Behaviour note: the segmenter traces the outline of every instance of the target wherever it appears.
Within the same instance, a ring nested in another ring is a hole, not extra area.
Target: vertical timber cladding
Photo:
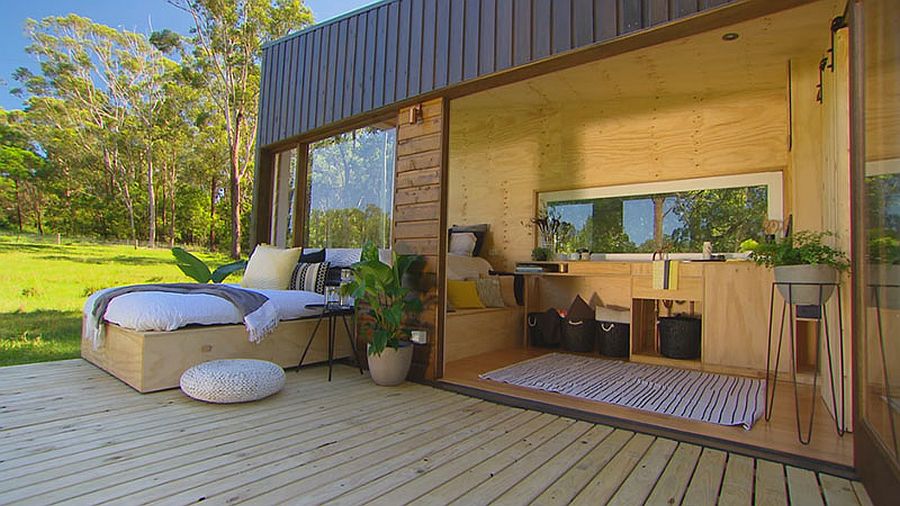
[[[428,289],[420,319],[428,333],[428,345],[416,345],[410,378],[432,380],[441,377],[441,352],[444,297],[444,266],[447,236],[445,203],[446,199],[447,121],[448,108],[445,99],[441,98],[399,110],[397,148],[392,243],[397,254],[417,254],[425,257],[425,285]],[[421,107],[421,115],[412,115],[411,109]]]

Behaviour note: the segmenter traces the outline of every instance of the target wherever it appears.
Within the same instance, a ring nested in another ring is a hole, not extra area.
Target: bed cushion
[[[475,281],[464,281],[448,280],[448,297],[454,309],[480,309],[485,307],[479,297],[477,290]]]
[[[248,261],[241,284],[244,288],[286,290],[290,283],[292,274],[303,249],[297,248],[284,249],[264,244],[256,246]]]
[[[468,256],[472,257],[477,243],[477,239],[474,233],[468,232],[463,233],[454,233],[450,234],[449,252],[452,255]]]
[[[274,394],[281,390],[285,383],[284,370],[276,364],[267,361],[251,359],[226,359],[202,363],[185,370],[180,379],[180,386],[183,392],[191,398],[212,403],[237,403],[259,400]]]
[[[485,307],[492,308],[501,308],[506,307],[502,294],[499,280],[493,277],[479,279],[475,281],[476,285],[476,289],[480,300]]]
[[[447,255],[447,278],[450,280],[473,280],[488,276],[492,268],[491,264],[486,260],[482,258],[456,255]]]
[[[300,262],[296,264],[290,282],[289,289],[294,290],[300,290],[317,293],[324,294],[326,282],[326,278],[329,268],[329,262],[311,263]]]

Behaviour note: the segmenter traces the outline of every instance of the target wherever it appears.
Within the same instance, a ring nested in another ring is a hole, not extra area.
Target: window
[[[649,253],[663,248],[672,253],[700,252],[704,242],[709,241],[716,252],[737,252],[741,242],[750,238],[761,240],[765,234],[765,221],[782,219],[782,172],[773,172],[747,175],[718,177],[543,193],[539,194],[539,202],[551,214],[570,224],[570,228],[558,240],[558,249],[564,253],[583,248],[599,253]]]
[[[308,215],[305,245],[309,247],[360,247],[367,241],[372,241],[378,248],[388,248],[390,242],[395,156],[396,130],[394,126],[380,126],[357,129],[309,145]]]
[[[297,157],[298,153],[296,148],[276,153],[274,161],[272,215],[270,237],[270,244],[283,248],[293,246],[294,204],[294,197],[296,184]]]

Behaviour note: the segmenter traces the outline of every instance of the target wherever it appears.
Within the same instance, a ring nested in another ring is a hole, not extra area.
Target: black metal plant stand
[[[887,400],[888,407],[887,411],[890,422],[892,440],[896,448],[898,445],[898,437],[894,412],[891,403],[893,398],[892,396],[890,382],[888,376],[888,366],[886,358],[882,316],[881,298],[880,291],[887,289],[899,289],[900,285],[896,284],[870,284],[876,317],[877,330],[879,342],[880,359],[882,370],[883,387],[884,395]]]
[[[355,338],[350,326],[347,320],[347,316],[355,317],[355,310],[354,306],[350,306],[337,304],[309,304],[304,307],[311,309],[320,309],[316,324],[309,338],[297,368],[298,373],[302,366],[306,356],[321,324],[323,319],[327,319],[328,361],[329,372],[328,373],[328,381],[331,382],[334,357],[337,323],[338,317],[342,320],[348,336],[353,354],[354,359],[361,375],[364,374],[356,347]]]
[[[799,442],[804,445],[809,444],[811,436],[817,398],[817,383],[820,365],[820,347],[823,327],[824,331],[832,399],[832,406],[838,407],[835,384],[827,310],[823,295],[825,288],[834,287],[837,293],[838,315],[838,331],[840,402],[840,420],[835,416],[835,429],[841,438],[846,430],[845,417],[843,334],[841,286],[839,282],[819,283],[793,282],[784,282],[774,281],[771,286],[769,322],[767,346],[765,418],[768,422],[772,415],[784,332],[785,314],[789,316],[791,372],[794,394],[797,433]],[[799,399],[797,379],[796,348],[796,304],[792,304],[794,287],[817,287],[819,292],[818,300],[819,316],[816,321],[815,369],[813,374],[812,397],[809,420],[805,437],[801,428]],[[777,286],[786,286],[788,290],[788,298],[783,303],[774,367],[771,367],[775,291]]]

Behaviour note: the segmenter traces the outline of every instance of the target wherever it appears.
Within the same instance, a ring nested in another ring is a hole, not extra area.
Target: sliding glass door
[[[855,441],[856,466],[870,493],[877,502],[896,500],[900,454],[900,31],[900,4],[895,0],[854,0],[850,5],[853,70],[852,76],[853,114],[853,204],[855,298],[854,313],[857,415]]]

